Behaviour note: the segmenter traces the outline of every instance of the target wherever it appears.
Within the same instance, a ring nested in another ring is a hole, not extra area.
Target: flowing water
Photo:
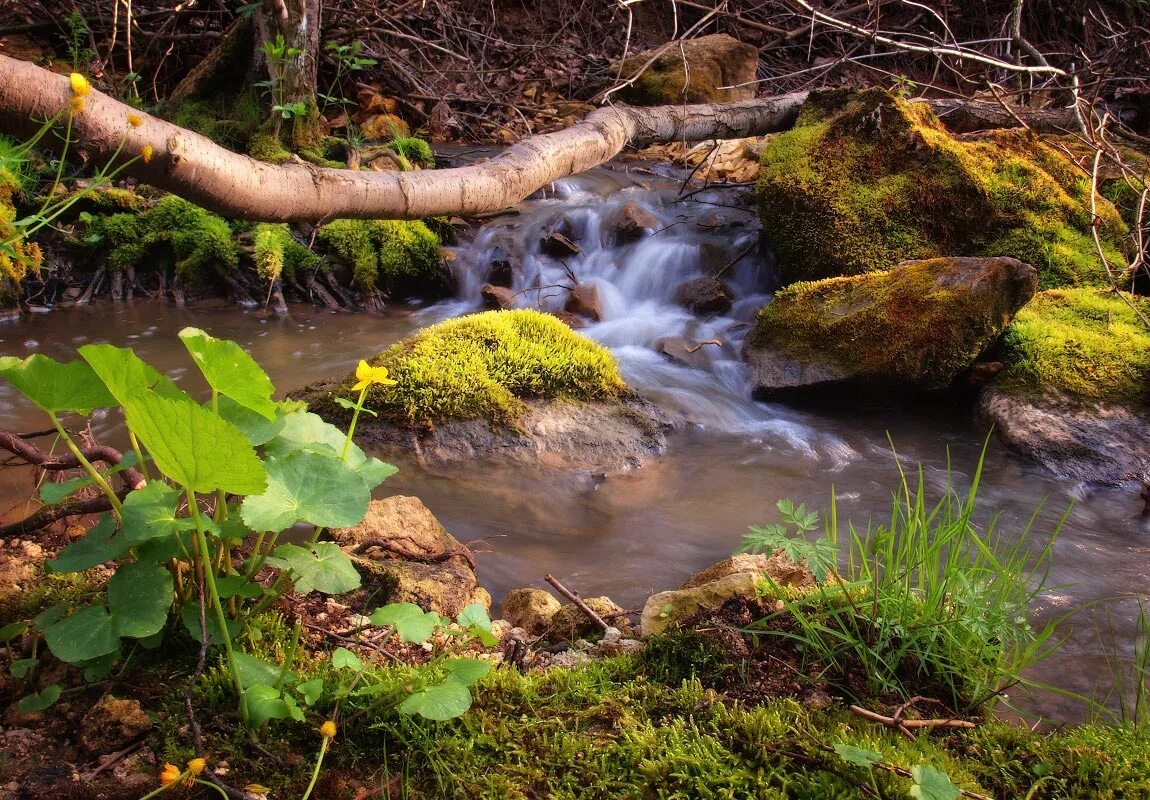
[[[936,406],[924,410],[857,413],[818,411],[752,401],[739,349],[755,311],[767,301],[776,275],[771,255],[760,246],[753,214],[738,208],[732,190],[679,195],[679,181],[649,171],[619,166],[564,180],[521,206],[518,214],[493,219],[455,249],[456,298],[425,309],[399,307],[382,316],[337,314],[296,306],[285,318],[234,309],[182,311],[143,301],[39,315],[0,327],[0,353],[71,358],[75,347],[96,340],[131,346],[155,366],[195,385],[177,330],[189,324],[244,344],[283,390],[350,371],[356,363],[425,324],[481,308],[481,289],[495,260],[515,263],[513,291],[520,306],[561,309],[573,284],[594,284],[600,297],[601,319],[582,332],[612,348],[629,383],[676,418],[667,455],[633,473],[592,482],[559,483],[526,467],[479,463],[448,477],[427,474],[409,462],[379,492],[418,495],[459,540],[477,543],[480,579],[498,602],[510,587],[539,584],[547,571],[586,595],[607,594],[626,607],[638,608],[649,593],[676,586],[694,572],[732,553],[748,525],[774,521],[780,497],[824,509],[835,492],[840,516],[863,526],[888,514],[899,465],[922,464],[930,487],[968,483],[987,433],[967,408]],[[1054,615],[1117,595],[1150,590],[1150,542],[1140,520],[1141,501],[1134,492],[1092,489],[1056,479],[990,442],[980,496],[985,520],[1000,511],[999,527],[1021,532],[1034,513],[1029,537],[1038,549],[1071,503],[1075,505],[1054,548],[1053,590],[1039,614]],[[1084,615],[1057,656],[1036,671],[1036,678],[1092,695],[1112,681],[1094,624]],[[709,317],[695,316],[673,302],[676,288],[691,277],[720,273],[736,297],[730,312]],[[44,421],[4,382],[0,387],[2,426],[18,430],[43,429]],[[1115,603],[1102,626],[1120,652],[1129,655],[1134,637],[1134,604]],[[26,510],[28,473],[0,470],[0,510],[14,518]],[[557,229],[581,246],[581,253],[558,258],[540,253],[540,238]],[[1031,707],[1061,720],[1079,719],[1082,709],[1055,696],[1042,696]],[[652,225],[638,240],[622,241],[617,227],[640,208]],[[115,418],[96,418],[93,430],[113,442],[118,434]],[[679,352],[686,363],[665,356],[662,349]]]

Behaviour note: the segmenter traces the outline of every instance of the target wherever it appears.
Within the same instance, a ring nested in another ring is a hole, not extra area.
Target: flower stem
[[[358,419],[363,406],[367,391],[370,386],[365,386],[361,391],[353,412],[353,416],[346,435],[343,451],[340,458],[346,462],[349,453]]]
[[[308,800],[318,779],[323,761],[330,741],[331,740],[325,736],[322,741],[320,749],[312,775],[309,784],[300,800]]]
[[[122,504],[119,498],[104,477],[84,455],[73,439],[64,428],[55,413],[49,413],[50,417],[54,426],[69,450],[77,459],[87,472],[108,498],[118,519],[122,519]]]

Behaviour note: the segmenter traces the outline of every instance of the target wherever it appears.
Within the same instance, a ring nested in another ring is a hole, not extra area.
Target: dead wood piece
[[[360,543],[351,551],[355,555],[362,555],[372,548],[379,548],[395,559],[423,563],[440,563],[448,561],[458,556],[463,558],[474,571],[476,564],[473,553],[464,545],[433,554],[429,554],[407,549],[397,545],[395,539],[372,539]]]
[[[549,573],[544,576],[546,581],[565,597],[577,606],[587,617],[604,631],[611,627],[605,620],[585,603],[579,594],[568,589]]]

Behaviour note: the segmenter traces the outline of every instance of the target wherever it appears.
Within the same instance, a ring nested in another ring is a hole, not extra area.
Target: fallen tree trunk
[[[527,138],[486,162],[457,168],[399,173],[320,168],[298,160],[274,166],[222,148],[205,137],[143,113],[95,91],[83,99],[83,110],[74,117],[72,131],[88,162],[104,163],[119,150],[121,161],[149,151],[151,158],[134,160],[122,173],[179,195],[225,217],[265,221],[314,221],[337,218],[417,219],[446,214],[475,215],[507,209],[554,180],[590,169],[618,155],[625,147],[664,142],[746,137],[787,130],[794,124],[807,92],[739,103],[643,108],[621,107],[601,108],[566,130]],[[73,98],[69,78],[0,54],[0,131],[28,138],[44,121],[65,112]],[[128,125],[129,114],[144,120],[137,127]],[[52,137],[44,138],[45,146],[60,146]]]

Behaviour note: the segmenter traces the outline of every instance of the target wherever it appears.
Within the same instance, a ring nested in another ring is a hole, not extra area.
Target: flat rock
[[[995,426],[996,433],[1009,447],[1044,466],[1060,478],[1106,485],[1121,485],[1131,483],[1150,483],[1150,409],[1103,402],[1093,402],[1069,398],[1056,392],[1048,392],[1037,398],[1012,394],[991,385],[980,395],[979,412]]]

